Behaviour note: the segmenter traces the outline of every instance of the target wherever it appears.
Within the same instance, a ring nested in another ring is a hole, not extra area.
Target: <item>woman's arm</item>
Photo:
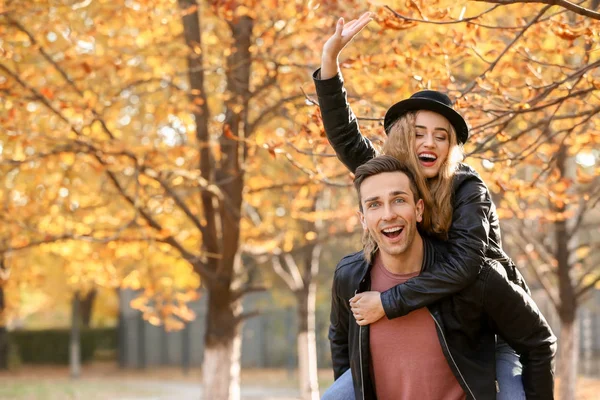
[[[313,75],[315,85],[326,134],[329,141],[339,158],[350,171],[354,172],[356,168],[376,155],[374,148],[369,140],[363,137],[360,132],[356,118],[347,101],[347,95],[343,83],[343,79],[339,71],[339,55],[344,48],[371,20],[370,13],[364,13],[361,17],[344,24],[342,17],[337,21],[335,33],[328,39],[323,48],[321,67]]]
[[[343,84],[343,77],[339,74],[327,80],[319,80],[319,69],[313,75],[325,131],[329,142],[340,160],[351,172],[355,172],[356,168],[377,155],[371,142],[361,134],[356,117],[352,111],[347,101],[347,94]]]
[[[453,219],[444,250],[444,257],[424,271],[420,275],[392,288],[381,294],[381,302],[386,315],[390,319],[405,315],[412,311],[429,305],[442,298],[456,293],[475,281],[480,271],[487,251],[489,232],[488,213],[492,204],[491,198],[487,187],[478,175],[474,171],[466,176],[461,176],[457,178],[460,182],[455,189]]]

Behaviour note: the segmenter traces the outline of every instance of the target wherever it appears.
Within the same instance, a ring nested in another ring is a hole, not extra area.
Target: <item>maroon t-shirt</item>
[[[444,355],[437,334],[434,320],[427,308],[421,308],[401,317],[390,320],[385,317],[370,325],[370,347],[372,372],[378,400],[463,400],[467,397],[452,372]],[[395,274],[385,269],[379,257],[376,257],[371,273],[371,290],[383,292],[419,274],[419,272],[403,275]]]

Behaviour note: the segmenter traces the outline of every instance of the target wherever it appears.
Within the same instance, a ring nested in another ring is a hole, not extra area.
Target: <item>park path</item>
[[[187,382],[162,381],[134,380],[127,379],[125,383],[128,388],[135,389],[141,389],[154,394],[117,397],[110,400],[209,400],[201,396],[202,386],[198,384]],[[241,389],[241,400],[299,400],[298,391],[290,388],[272,388],[258,387],[243,385]]]

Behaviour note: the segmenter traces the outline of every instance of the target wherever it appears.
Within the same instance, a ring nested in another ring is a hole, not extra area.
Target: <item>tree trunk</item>
[[[188,56],[191,104],[195,104],[194,113],[196,128],[196,137],[199,146],[201,175],[207,182],[216,183],[223,194],[222,199],[207,190],[200,190],[204,223],[201,224],[203,252],[220,255],[205,262],[206,267],[213,274],[202,274],[199,265],[195,265],[196,272],[200,273],[208,293],[208,307],[203,368],[204,398],[219,400],[238,400],[240,396],[240,355],[241,351],[240,320],[241,309],[239,299],[234,297],[233,283],[236,278],[236,256],[239,246],[242,193],[244,185],[244,158],[246,154],[245,140],[232,140],[231,136],[245,138],[247,112],[250,95],[249,89],[251,57],[250,48],[254,23],[250,17],[243,16],[228,22],[233,38],[233,48],[227,60],[227,84],[228,98],[225,102],[225,117],[223,133],[219,139],[221,154],[220,160],[215,160],[210,151],[209,119],[208,97],[204,87],[204,78],[201,28],[199,7],[202,3],[195,0],[178,0],[180,8],[186,11],[182,18],[186,43],[191,51]]]
[[[572,320],[562,321],[559,346],[558,371],[558,375],[560,379],[559,390],[559,400],[572,400],[576,399],[576,389],[579,353],[578,349],[579,335],[577,320],[574,317]]]
[[[319,400],[319,393],[317,367],[316,337],[315,330],[316,284],[311,282],[307,286],[296,293],[298,306],[298,334],[297,343],[299,370],[298,369],[301,397],[302,400]]]
[[[203,394],[205,399],[224,400],[240,400],[240,374],[241,340],[240,328],[237,316],[240,312],[240,306],[239,301],[231,302],[227,296],[223,297],[224,289],[209,290],[207,324],[203,365]]]
[[[1,281],[0,284],[0,370],[8,369],[8,334],[6,328],[6,321],[4,313],[5,309],[5,302],[4,289]]]
[[[568,246],[570,238],[566,220],[557,220],[554,225],[555,244],[556,248],[555,253],[557,264],[557,271],[560,301],[558,312],[561,322],[561,332],[559,345],[559,360],[558,377],[560,381],[560,400],[575,400],[575,390],[577,379],[578,337],[576,316],[578,305],[577,298],[571,276],[570,253]],[[567,165],[568,155],[566,145],[562,144],[556,155],[556,165],[561,178],[568,176]],[[557,214],[566,212],[566,206],[564,204],[552,210]]]
[[[79,292],[75,292],[73,296],[72,305],[72,319],[71,324],[70,347],[70,371],[71,377],[76,379],[80,377],[81,367],[80,335],[80,325],[81,321],[80,314],[80,305]]]
[[[92,288],[80,301],[81,322],[83,327],[89,328],[91,323],[91,319],[92,315],[94,302],[96,298],[97,294],[97,290]]]

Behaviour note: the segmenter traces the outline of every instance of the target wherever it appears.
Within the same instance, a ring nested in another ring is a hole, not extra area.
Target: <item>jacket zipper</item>
[[[455,367],[473,399],[476,400],[476,398],[474,394],[466,381],[454,359],[448,345],[443,331],[441,327],[436,319],[431,312],[431,311],[428,310],[437,327],[439,332],[442,337],[443,341],[451,360]]]
[[[361,383],[362,395],[362,399],[365,400],[364,381],[363,371],[362,354],[362,326],[359,325],[359,361],[360,369]],[[356,289],[354,295],[357,296],[355,295],[359,292]]]
[[[362,352],[362,326],[359,326],[359,351],[360,369],[361,381],[362,395],[362,399],[365,400],[364,379],[363,373]]]

